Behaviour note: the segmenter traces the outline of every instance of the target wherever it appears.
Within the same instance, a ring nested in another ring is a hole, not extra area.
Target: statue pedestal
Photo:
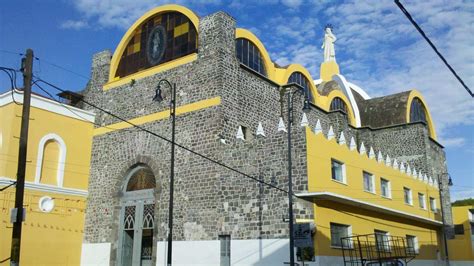
[[[340,74],[339,69],[339,67],[336,61],[325,61],[327,62],[323,62],[320,67],[320,78],[323,79],[321,80],[326,82],[332,80],[332,76],[336,74]]]

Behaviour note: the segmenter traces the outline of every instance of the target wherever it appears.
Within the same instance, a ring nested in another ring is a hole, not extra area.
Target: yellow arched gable
[[[114,52],[113,56],[111,60],[109,76],[109,82],[103,86],[106,89],[127,83],[134,79],[138,78],[171,68],[194,60],[197,58],[196,54],[191,54],[157,66],[136,73],[123,78],[115,78],[115,76],[121,57],[133,35],[134,31],[145,21],[149,18],[158,14],[168,12],[178,12],[188,17],[196,29],[197,31],[199,28],[199,18],[194,12],[187,8],[179,5],[169,4],[171,5],[164,5],[150,10],[142,16],[130,27],[122,38]]]
[[[330,110],[330,106],[333,99],[338,97],[342,99],[346,105],[348,113],[349,121],[350,124],[355,127],[356,125],[355,120],[355,116],[353,112],[352,106],[349,101],[345,94],[341,91],[337,90],[332,90],[326,97],[322,96],[320,97],[321,102],[321,106],[325,111],[329,112]]]
[[[260,40],[251,32],[245,29],[239,28],[237,28],[236,31],[235,37],[236,39],[241,38],[247,39],[253,43],[258,49],[261,55],[264,62],[267,74],[267,78],[268,78],[274,81],[275,79],[275,68],[266,49]]]
[[[422,95],[419,91],[415,90],[411,90],[407,101],[406,116],[406,121],[407,123],[411,122],[410,119],[411,107],[412,101],[416,98],[417,98],[423,103],[426,113],[426,115],[425,113],[427,119],[429,132],[432,139],[437,140],[437,136],[435,130],[434,123],[431,116],[428,106]]]

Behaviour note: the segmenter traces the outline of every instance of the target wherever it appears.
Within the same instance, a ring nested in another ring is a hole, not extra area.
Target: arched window
[[[410,112],[410,122],[417,122],[421,121],[422,122],[427,123],[426,114],[426,110],[423,104],[419,98],[414,98],[411,103]]]
[[[340,98],[339,97],[335,97],[332,101],[330,107],[330,111],[335,111],[339,110],[342,111],[347,114],[347,106],[345,102]]]
[[[55,185],[59,187],[63,187],[64,171],[65,164],[66,158],[66,147],[65,143],[61,137],[55,134],[51,133],[44,136],[39,142],[37,162],[35,178],[35,183],[39,183],[51,185]]]
[[[310,83],[306,77],[300,72],[293,72],[290,76],[287,83],[289,84],[291,83],[295,83],[299,85],[304,88],[306,96],[307,96],[310,101],[313,101],[313,96],[310,89]]]
[[[178,12],[167,12],[158,14],[149,18],[145,21],[135,30],[122,55],[116,72],[114,77],[124,77],[137,72],[184,56],[193,53],[197,52],[197,32],[191,20],[183,14]]]
[[[260,52],[256,46],[250,41],[244,38],[237,38],[236,41],[236,55],[238,59],[241,63],[262,75],[267,76],[265,66]]]
[[[149,167],[142,164],[134,166],[129,172],[122,189],[122,197],[120,201],[121,207],[119,239],[118,258],[118,265],[151,265],[153,254],[154,229],[155,205],[154,189],[156,186],[156,181],[153,173]]]

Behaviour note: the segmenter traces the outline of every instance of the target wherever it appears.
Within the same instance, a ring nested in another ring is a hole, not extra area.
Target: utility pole
[[[22,64],[21,69],[23,73],[23,99],[22,114],[21,129],[19,143],[19,149],[16,188],[15,201],[15,208],[13,209],[12,216],[14,222],[13,225],[11,250],[10,263],[11,266],[18,266],[20,261],[21,234],[22,230],[23,215],[24,211],[23,206],[24,190],[26,166],[28,132],[30,111],[31,91],[32,78],[33,56],[33,50],[27,49],[26,54],[21,63]]]

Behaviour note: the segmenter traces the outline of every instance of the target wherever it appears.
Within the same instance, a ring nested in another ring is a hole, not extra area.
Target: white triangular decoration
[[[407,175],[411,175],[412,173],[410,165],[407,163],[406,173]]]
[[[429,182],[428,178],[426,174],[424,174],[423,179],[424,182],[427,183]]]
[[[393,164],[394,165],[392,165],[394,169],[398,170],[399,165],[397,159],[394,159]]]
[[[360,154],[366,155],[366,149],[363,142],[362,141],[359,151]]]
[[[341,145],[342,145],[346,144],[346,140],[343,132],[342,130],[341,132],[338,143]]]
[[[314,133],[317,134],[322,133],[322,127],[319,119],[318,118],[316,125],[314,129]]]
[[[283,118],[281,116],[279,119],[278,130],[276,131],[281,132],[279,131],[287,132],[284,122]]]
[[[375,157],[375,153],[372,147],[370,147],[369,153],[369,157],[370,159],[374,159]]]
[[[259,135],[265,137],[265,133],[261,122],[259,122],[256,133],[257,137]]]
[[[242,128],[243,127],[239,126],[236,136],[237,139],[245,140],[245,139]]]
[[[416,180],[417,176],[417,172],[415,167],[412,172],[412,175]]]
[[[355,150],[357,147],[357,145],[356,145],[354,137],[351,137],[350,144],[349,146],[350,150]]]
[[[386,158],[385,163],[387,166],[391,166],[391,159],[388,154],[387,154]]]
[[[335,136],[333,129],[333,128],[331,125],[328,132],[327,139],[329,140],[333,139]]]
[[[383,156],[380,150],[379,149],[377,160],[379,163],[383,162]]]
[[[402,161],[400,164],[400,170],[402,173],[406,173],[405,165]]]
[[[301,127],[308,126],[309,124],[308,119],[306,115],[307,114],[303,112],[302,119],[300,125]]]

